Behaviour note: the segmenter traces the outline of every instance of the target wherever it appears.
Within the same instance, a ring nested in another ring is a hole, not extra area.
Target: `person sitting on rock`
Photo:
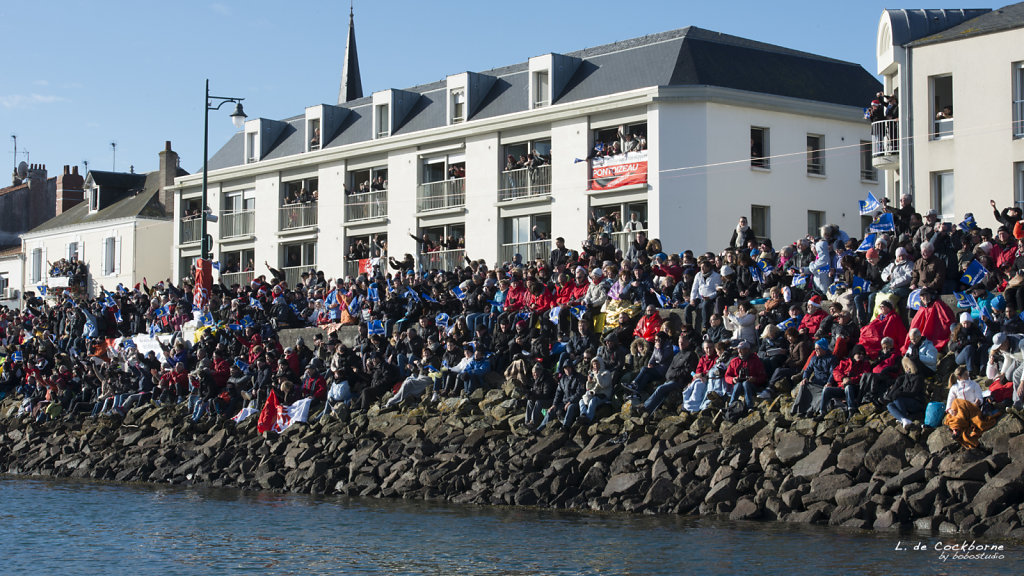
[[[590,362],[590,369],[588,373],[585,392],[580,402],[580,414],[588,422],[593,422],[596,417],[597,408],[611,401],[613,393],[613,373],[605,369],[600,358],[593,358]]]
[[[669,395],[683,390],[693,377],[693,372],[697,370],[698,359],[689,330],[684,330],[678,337],[679,351],[674,354],[665,375],[665,383],[657,387],[643,405],[643,409],[649,414],[653,414],[662,404]],[[705,342],[705,348],[711,350],[715,350],[711,342]],[[700,402],[703,402],[703,393],[700,393]]]
[[[804,371],[791,412],[802,416],[807,415],[812,410],[812,406],[821,406],[822,390],[832,379],[836,363],[828,345],[828,340],[820,339],[815,342],[814,354]]]
[[[542,409],[546,408],[552,404],[556,389],[556,383],[553,377],[544,367],[541,363],[535,363],[532,368],[529,381],[525,383],[525,395],[527,399],[524,425],[529,428],[537,428],[541,423],[543,419]]]
[[[552,402],[544,418],[537,430],[543,429],[551,419],[560,420],[564,428],[569,428],[574,424],[579,414],[579,403],[585,393],[585,380],[576,370],[574,364],[567,363],[561,367],[561,373]]]
[[[907,348],[904,354],[904,358],[906,358],[917,366],[918,372],[925,376],[929,376],[934,374],[938,363],[938,353],[934,344],[929,340],[924,338],[921,332],[918,328],[912,328],[908,334],[908,339]]]
[[[904,373],[896,379],[896,381],[885,397],[887,403],[887,409],[900,424],[905,428],[909,427],[913,422],[909,416],[923,414],[925,407],[925,379],[918,371],[918,364],[903,356],[902,363]]]
[[[474,349],[472,361],[468,362],[459,374],[458,379],[463,388],[462,395],[468,398],[476,389],[480,389],[484,387],[484,378],[490,371],[490,363],[483,348],[478,346]]]
[[[850,356],[839,361],[833,372],[833,380],[822,390],[820,413],[826,414],[832,401],[837,401],[845,398],[847,415],[851,415],[858,405],[859,393],[859,386],[862,375],[870,371],[871,365],[867,358],[863,346],[857,345],[852,348]]]
[[[767,381],[767,376],[762,362],[758,356],[752,352],[750,343],[745,340],[741,340],[737,347],[738,356],[730,361],[725,373],[726,383],[732,386],[731,401],[736,403],[742,394],[747,410],[753,409],[755,405],[755,399]]]
[[[978,447],[981,433],[995,425],[1000,415],[983,415],[981,408],[984,400],[980,386],[974,381],[969,378],[968,370],[963,366],[958,366],[950,378],[950,387],[947,395],[945,425],[949,427],[954,439],[962,446],[967,449],[973,449]]]

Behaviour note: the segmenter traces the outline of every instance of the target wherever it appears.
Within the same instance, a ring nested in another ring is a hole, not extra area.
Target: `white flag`
[[[236,423],[240,423],[246,419],[250,416],[254,414],[259,413],[259,410],[249,407],[244,407],[239,413],[232,418]]]
[[[279,433],[295,422],[306,422],[307,420],[312,398],[305,398],[285,407],[281,412],[275,427]]]

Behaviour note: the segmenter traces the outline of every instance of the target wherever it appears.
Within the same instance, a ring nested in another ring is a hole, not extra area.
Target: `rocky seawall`
[[[983,436],[980,450],[962,451],[945,428],[906,431],[871,405],[848,421],[837,411],[821,422],[790,417],[785,409],[788,399],[777,399],[735,423],[724,422],[720,414],[670,415],[660,418],[634,418],[626,411],[611,414],[589,426],[534,434],[521,426],[523,410],[505,388],[394,412],[354,414],[343,421],[293,425],[283,433],[257,434],[255,416],[237,426],[232,421],[191,423],[182,407],[138,407],[124,417],[81,418],[39,424],[17,415],[14,401],[0,403],[0,472],[9,474],[234,487],[245,489],[391,498],[441,499],[470,504],[533,506],[659,514],[715,514],[737,519],[775,520],[881,530],[905,527],[996,538],[1024,538],[1024,419],[1011,412]]]

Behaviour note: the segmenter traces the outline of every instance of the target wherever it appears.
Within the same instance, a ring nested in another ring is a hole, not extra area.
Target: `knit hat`
[[[730,266],[726,265],[722,267],[721,271],[721,275],[723,276],[727,276],[731,275],[735,273],[734,269]]]
[[[872,249],[867,250],[865,256],[865,258],[869,260],[878,257],[878,252],[879,251],[874,248],[870,248]]]
[[[959,319],[961,323],[966,322],[971,322],[972,320],[971,314],[967,312],[962,312]]]
[[[827,339],[823,338],[819,339],[815,342],[815,348],[819,348],[825,350],[829,350],[829,347]]]
[[[896,256],[899,257],[901,256],[905,258],[909,257],[909,252],[905,249],[907,248],[900,246],[902,247],[897,248],[896,252]]]

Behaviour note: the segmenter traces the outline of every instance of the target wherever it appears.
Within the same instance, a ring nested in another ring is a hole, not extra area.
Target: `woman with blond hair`
[[[944,422],[949,428],[955,440],[964,448],[971,449],[978,447],[980,437],[983,432],[995,425],[999,415],[991,416],[982,415],[981,408],[983,400],[981,388],[978,384],[969,378],[968,371],[965,366],[958,366],[950,378],[950,386],[946,404],[946,416]]]

